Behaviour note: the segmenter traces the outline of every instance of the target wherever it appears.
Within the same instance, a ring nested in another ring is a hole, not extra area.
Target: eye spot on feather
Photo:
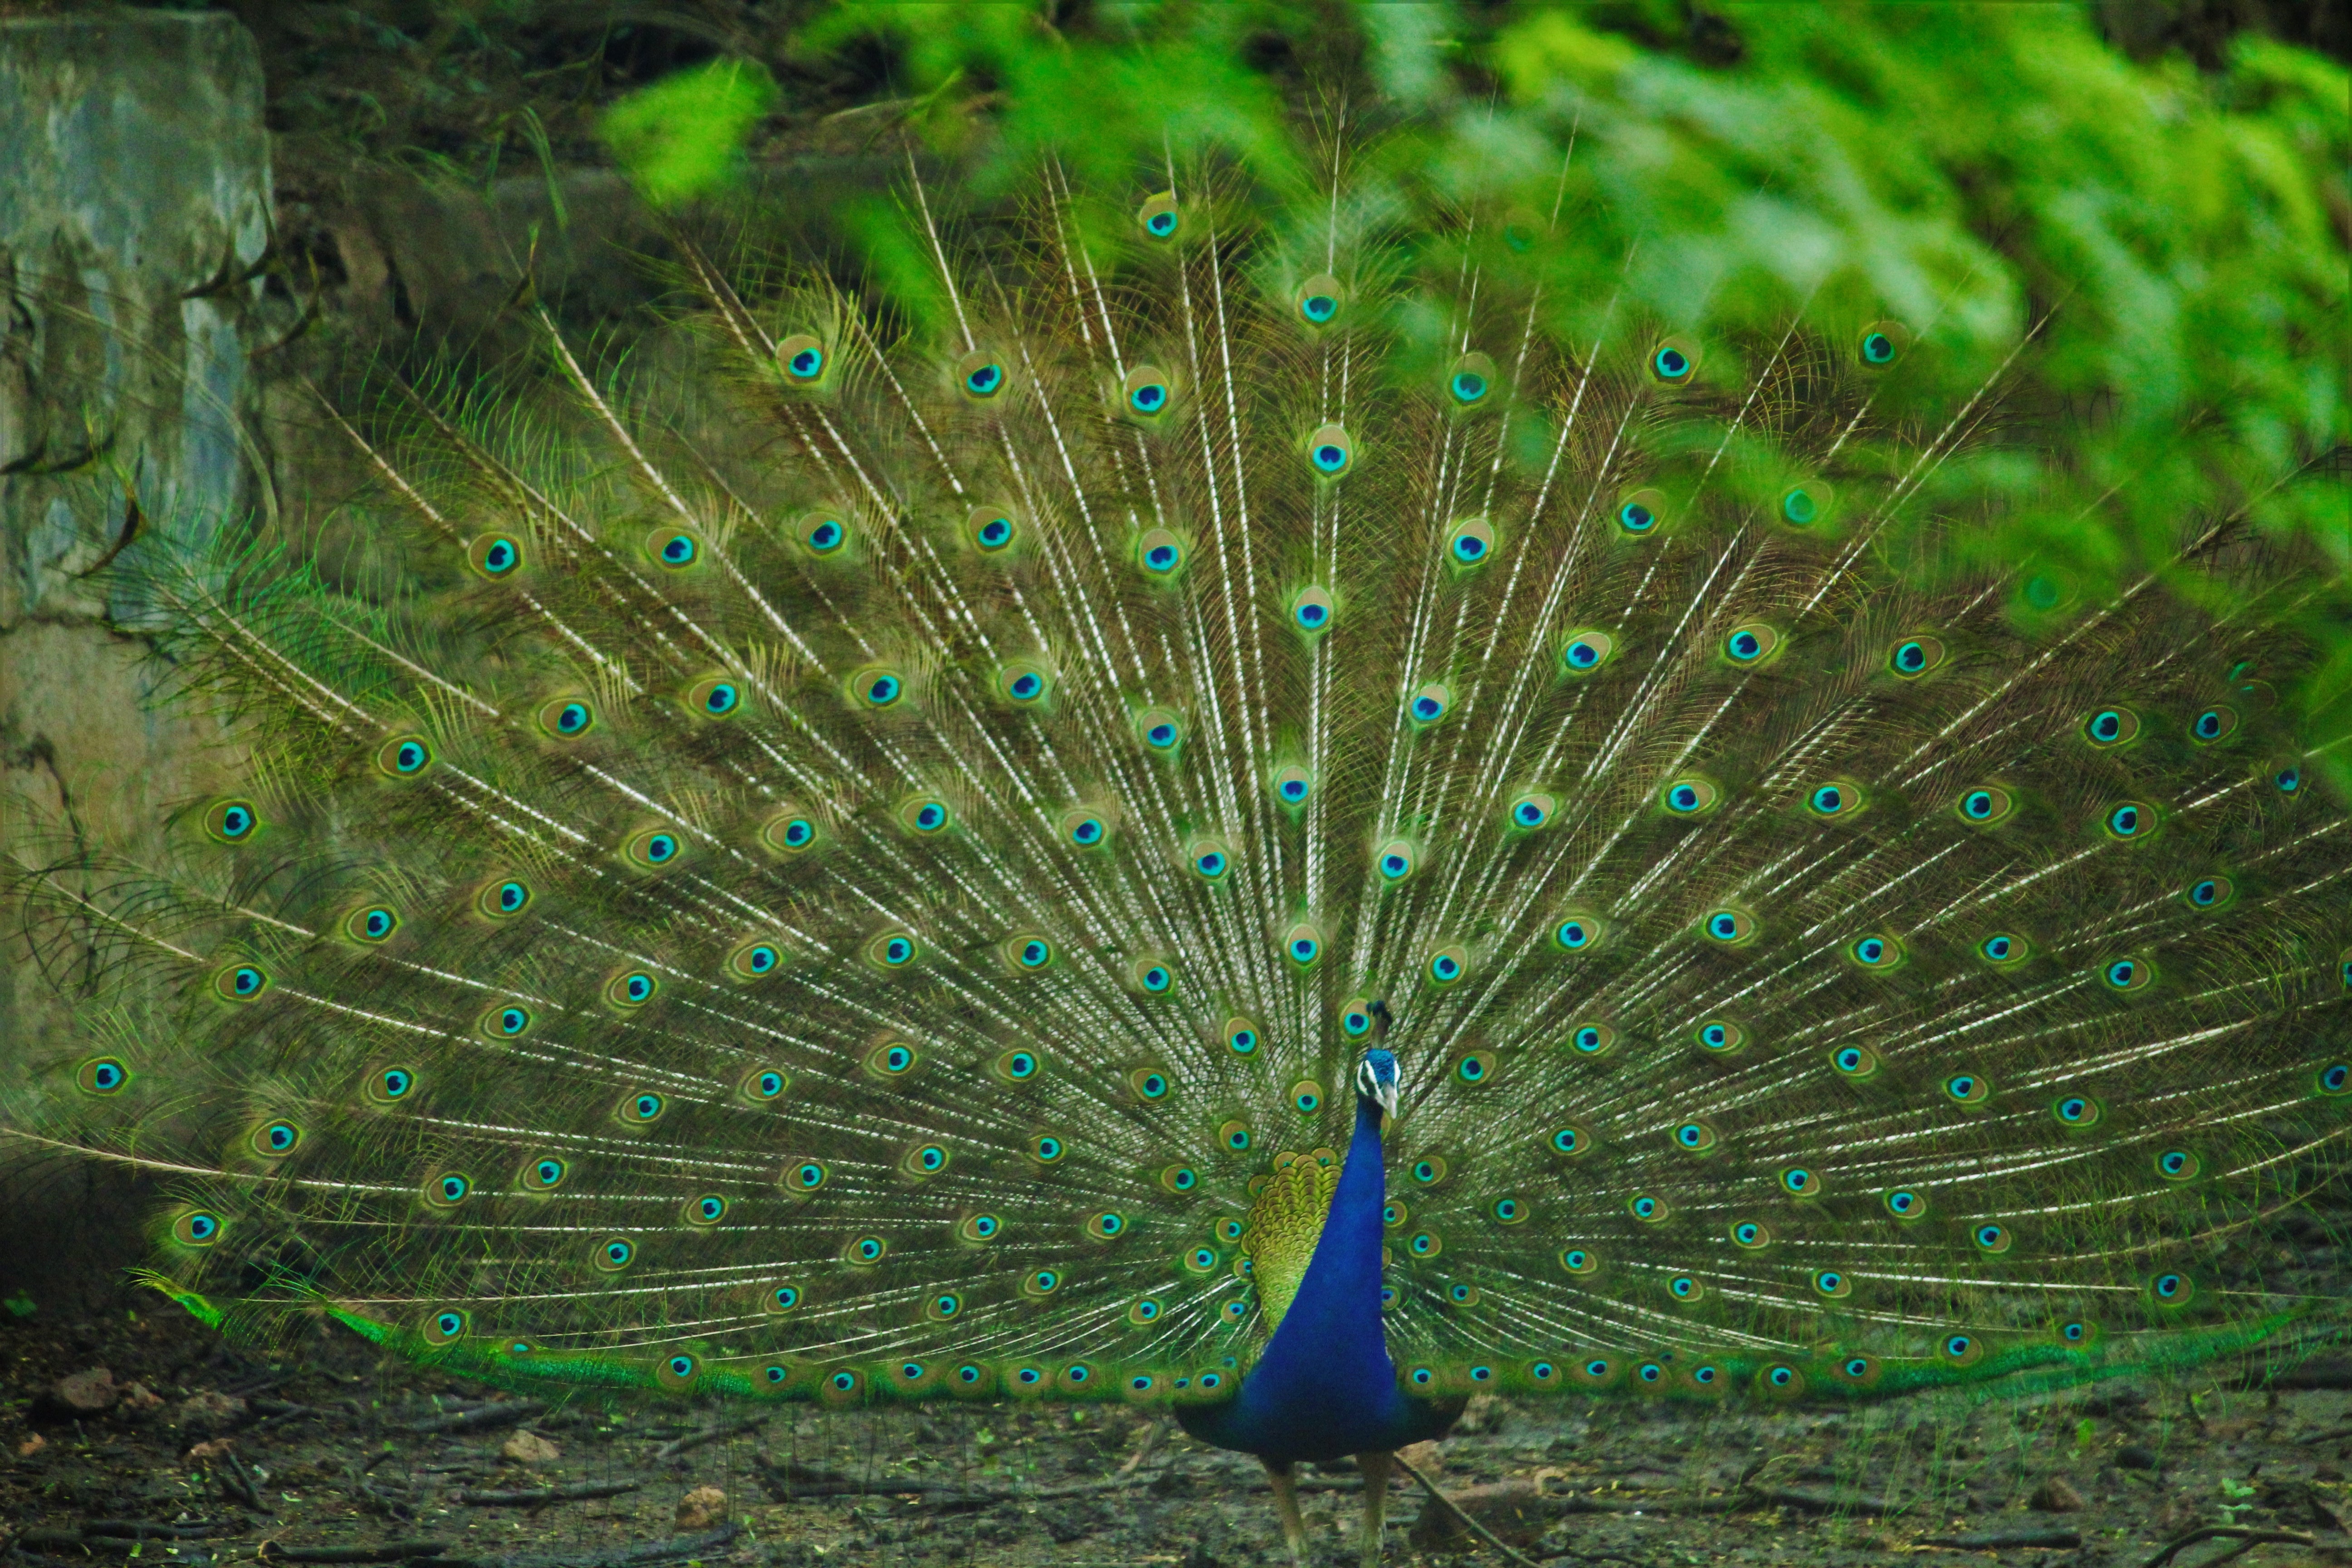
[[[1704,1120],[1693,1120],[1679,1124],[1673,1131],[1672,1140],[1677,1149],[1686,1153],[1700,1154],[1710,1152],[1719,1145],[1720,1138],[1711,1123]]]
[[[724,967],[730,977],[740,980],[754,980],[763,978],[776,972],[782,965],[782,951],[772,942],[755,940],[739,945],[729,953]]]
[[[2000,785],[1989,784],[1976,785],[1963,791],[1954,807],[1962,821],[1971,826],[1983,826],[1997,825],[2010,817],[2017,809],[2017,798],[2011,792]]]
[[[1445,384],[1450,404],[1456,409],[1465,411],[1477,407],[1486,401],[1497,380],[1494,361],[1485,353],[1473,352],[1460,356],[1448,373]]]
[[[1328,630],[1336,618],[1336,605],[1328,591],[1318,585],[1310,585],[1298,591],[1290,601],[1289,614],[1292,625],[1301,633],[1312,637]]]
[[[1776,629],[1763,623],[1748,623],[1735,627],[1726,636],[1723,645],[1725,657],[1735,667],[1747,668],[1758,666],[1769,658],[1780,646],[1780,637]]]
[[[1315,430],[1307,439],[1306,448],[1310,466],[1319,478],[1335,479],[1346,473],[1352,466],[1356,450],[1351,438],[1342,425],[1328,424]]]
[[[1008,701],[1018,707],[1034,707],[1040,703],[1051,693],[1052,673],[1042,664],[1030,660],[1019,660],[1007,665],[999,672],[998,689]]]
[[[482,1013],[482,1020],[475,1026],[485,1039],[520,1039],[530,1032],[536,1019],[530,1009],[517,1002],[507,1002]]]
[[[645,546],[648,553],[657,565],[667,571],[682,571],[700,564],[704,548],[698,534],[690,530],[677,529],[657,529],[648,535]]]
[[[646,829],[635,835],[624,844],[624,857],[632,864],[643,869],[658,869],[676,862],[682,851],[682,843],[677,834],[667,829]]]
[[[2108,961],[2100,969],[2101,981],[2110,989],[2121,994],[2138,993],[2152,984],[2156,977],[2156,967],[2146,959],[2124,957]]]
[[[1863,367],[1869,370],[1884,370],[1899,363],[1911,345],[1912,336],[1908,329],[1901,323],[1894,321],[1882,321],[1866,327],[1860,335],[1857,344],[1857,359]]]
[[[659,990],[659,980],[646,970],[632,970],[614,975],[604,987],[604,998],[608,1005],[626,1011],[641,1008],[652,1001]]]
[[[1417,849],[1409,840],[1399,838],[1387,841],[1374,852],[1374,868],[1383,883],[1391,885],[1402,882],[1412,875],[1417,865]]]
[[[1600,918],[1582,911],[1568,911],[1558,917],[1552,928],[1551,938],[1555,946],[1565,952],[1580,953],[1591,951],[1600,944],[1608,928],[1606,922]]]
[[[1546,1145],[1552,1153],[1569,1159],[1579,1158],[1591,1152],[1597,1144],[1590,1130],[1579,1124],[1570,1123],[1554,1129],[1545,1137]]]
[[[2142,802],[2124,801],[2109,806],[2102,817],[2102,826],[2108,837],[2117,841],[2142,841],[2153,836],[2158,825],[2158,819],[2154,808]]]
[[[1446,553],[1454,564],[1459,567],[1475,567],[1487,560],[1496,547],[1496,536],[1493,526],[1484,517],[1474,517],[1456,521],[1448,532],[1445,543]]]
[[[660,1120],[667,1109],[667,1099],[660,1093],[651,1090],[639,1090],[623,1099],[616,1109],[615,1117],[626,1126],[649,1126]]]
[[[1453,697],[1450,688],[1443,683],[1430,683],[1423,686],[1411,694],[1407,705],[1409,717],[1415,727],[1425,728],[1441,721],[1452,708]]]
[[[978,350],[965,355],[956,363],[953,373],[956,384],[964,396],[976,403],[991,402],[1004,391],[1009,380],[1004,363],[988,350]]]
[[[804,388],[821,381],[829,359],[824,342],[813,334],[796,333],[786,337],[777,344],[776,359],[789,384]]]
[[[2073,1130],[2084,1130],[2095,1126],[2102,1120],[2103,1110],[2098,1101],[2089,1097],[2078,1094],[2068,1094],[2057,1099],[2051,1106],[2052,1116],[2062,1125]]]
[[[1694,774],[1671,780],[1661,789],[1660,803],[1670,815],[1685,817],[1702,815],[1712,809],[1719,801],[1719,792],[1711,780]]]
[[[1282,936],[1280,945],[1286,958],[1294,965],[1301,969],[1312,967],[1322,955],[1325,942],[1320,930],[1312,923],[1301,921],[1293,925]]]
[[[1875,973],[1889,971],[1900,965],[1906,955],[1901,943],[1892,937],[1878,933],[1868,933],[1851,942],[1847,948],[1848,956],[1860,968]]]
[[[1261,1033],[1254,1021],[1244,1017],[1235,1016],[1226,1020],[1222,1032],[1222,1037],[1228,1049],[1239,1056],[1250,1056],[1257,1050],[1261,1042]]]
[[[729,718],[739,710],[742,700],[741,689],[733,680],[721,677],[709,677],[688,687],[686,696],[688,709],[702,718],[719,720]]]
[[[905,828],[921,837],[939,835],[951,824],[952,816],[948,802],[935,795],[918,795],[901,804],[897,817]]]
[[[1135,983],[1140,990],[1150,995],[1166,995],[1173,990],[1174,977],[1171,967],[1164,962],[1148,959],[1138,961],[1131,971]]]
[[[815,844],[818,835],[816,822],[807,814],[788,806],[785,810],[768,819],[761,830],[761,841],[768,848],[790,855],[804,851]]]
[[[120,1058],[112,1057],[100,1057],[85,1060],[77,1068],[76,1083],[84,1092],[103,1096],[110,1096],[122,1090],[131,1082],[131,1072]]]
[[[1561,1268],[1571,1276],[1585,1277],[1596,1273],[1600,1267],[1600,1256],[1591,1249],[1581,1247],[1571,1247],[1562,1250],[1559,1256]]]
[[[683,1207],[681,1216],[687,1224],[698,1227],[707,1227],[718,1225],[725,1218],[730,1207],[728,1200],[721,1194],[707,1194],[689,1199]]]
[[[1147,751],[1154,755],[1171,756],[1180,749],[1183,736],[1181,719],[1172,710],[1162,708],[1149,708],[1139,714],[1136,721],[1137,732]]]
[[[1729,1238],[1735,1246],[1745,1251],[1755,1252],[1769,1247],[1773,1239],[1772,1233],[1762,1223],[1751,1220],[1739,1220],[1732,1223],[1727,1232]]]
[[[1146,235],[1156,240],[1165,240],[1173,237],[1181,228],[1181,211],[1173,189],[1154,195],[1146,199],[1138,209],[1138,221]]]
[[[2082,724],[2082,732],[2087,742],[2096,749],[2106,750],[2126,745],[2137,738],[2141,730],[2141,722],[2137,714],[2126,708],[2111,707],[2095,710],[2084,719]]]
[[[1276,800],[1288,809],[1305,806],[1313,793],[1314,776],[1307,768],[1296,764],[1288,764],[1276,769],[1270,777],[1270,784]]]
[[[1847,1080],[1857,1082],[1865,1081],[1875,1075],[1879,1066],[1878,1058],[1874,1053],[1863,1047],[1848,1045],[1833,1049],[1830,1058],[1832,1069]]]
[[[1898,1189],[1886,1194],[1884,1199],[1884,1205],[1892,1216],[1900,1221],[1910,1221],[1924,1218],[1929,1211],[1929,1202],[1923,1194],[1906,1189]]]
[[[1964,1071],[1950,1075],[1943,1081],[1942,1089],[1948,1099],[1963,1107],[1983,1106],[1990,1098],[1993,1089],[1990,1080],[1980,1073]]]
[[[2315,1076],[2315,1083],[2320,1093],[2332,1097],[2343,1096],[2352,1092],[2352,1063],[2336,1062],[2323,1067]]]
[[[1821,820],[1847,820],[1861,813],[1868,800],[1862,788],[1849,780],[1834,779],[1819,784],[1807,792],[1804,802],[1805,808],[1810,815]]]
[[[2193,909],[2200,912],[2212,912],[2227,907],[2235,898],[2235,886],[2227,876],[2215,875],[2201,878],[2192,882],[2184,891],[2184,900]]]
[[[1155,365],[1143,365],[1130,372],[1123,378],[1120,388],[1120,405],[1130,417],[1147,422],[1154,421],[1170,408],[1173,401],[1173,384],[1166,373]]]
[[[1705,939],[1719,946],[1738,947],[1751,944],[1759,933],[1760,927],[1755,917],[1745,910],[1735,908],[1724,908],[1706,912],[1701,917],[1700,931]]]
[[[1510,803],[1506,813],[1507,820],[1512,828],[1524,832],[1537,831],[1549,825],[1557,812],[1558,798],[1548,793],[1537,791],[1520,795]]]
[[[635,1261],[637,1251],[635,1245],[626,1237],[612,1237],[601,1241],[592,1252],[592,1262],[600,1272],[619,1272],[628,1268]]]
[[[217,972],[213,980],[213,993],[223,1001],[243,1004],[258,999],[271,987],[272,980],[268,973],[257,964],[244,963],[231,965]]]
[[[1328,326],[1340,313],[1344,294],[1339,280],[1328,274],[1318,274],[1305,280],[1294,294],[1294,304],[1299,318],[1310,328]]]
[[[2196,1289],[2189,1277],[2178,1271],[2166,1270],[2152,1277],[2149,1283],[2149,1294],[2158,1307],[2172,1310],[2188,1305],[2195,1299]]]
[[[905,1040],[890,1039],[877,1045],[866,1055],[864,1065],[868,1074],[885,1082],[892,1082],[908,1078],[920,1063],[920,1055],[914,1046]]]
[[[367,1098],[380,1104],[398,1104],[412,1099],[416,1093],[419,1080],[413,1070],[405,1067],[393,1066],[373,1070],[363,1081]]]
[[[1016,514],[1010,509],[999,506],[982,506],[972,510],[966,518],[966,531],[975,547],[984,553],[994,554],[1003,552],[1014,542],[1020,530]]]
[[[249,1145],[255,1153],[264,1158],[278,1159],[291,1153],[299,1146],[304,1134],[297,1123],[282,1119],[277,1119],[267,1122],[254,1131],[249,1139]]]
[[[819,559],[829,559],[840,555],[850,541],[850,528],[846,517],[838,511],[827,509],[809,512],[800,518],[796,526],[796,536],[799,543],[809,554]]]
[[[469,543],[466,552],[468,565],[477,574],[489,581],[498,581],[514,575],[523,564],[524,555],[520,542],[509,534],[493,532],[478,537]]]
[[[1342,1004],[1339,1010],[1339,1017],[1343,1035],[1351,1039],[1360,1039],[1369,1034],[1372,1028],[1373,1021],[1369,1000],[1357,996]]]
[[[1806,1166],[1790,1166],[1781,1169],[1777,1180],[1782,1191],[1789,1196],[1802,1199],[1810,1199],[1819,1195],[1822,1189],[1822,1181],[1818,1174]]]
[[[1181,541],[1168,529],[1155,528],[1144,531],[1139,536],[1136,547],[1136,561],[1150,578],[1157,580],[1171,579],[1184,563],[1185,552]]]
[[[1231,854],[1222,841],[1211,839],[1195,840],[1186,850],[1187,860],[1194,873],[1205,881],[1219,882],[1224,879],[1232,866]]]
[[[520,1185],[528,1192],[543,1193],[557,1190],[569,1173],[569,1164],[558,1155],[543,1155],[525,1165],[520,1176]]]
[[[1059,831],[1064,841],[1077,848],[1087,849],[1097,848],[1107,843],[1109,836],[1108,825],[1101,814],[1083,808],[1064,815]]]
[[[439,1175],[429,1175],[425,1180],[425,1204],[434,1208],[455,1208],[473,1195],[473,1178],[460,1171],[443,1171]]]
[[[1638,539],[1650,536],[1657,531],[1665,520],[1668,510],[1668,500],[1663,491],[1645,487],[1629,491],[1619,498],[1613,516],[1615,525],[1626,537]]]
[[[2239,718],[2235,709],[2226,706],[2217,706],[2201,710],[2192,719],[2189,727],[2190,740],[2198,745],[2210,745],[2227,738],[2238,729]]]
[[[428,769],[435,759],[430,743],[421,735],[405,735],[386,742],[376,752],[376,765],[382,773],[393,778],[405,780],[419,776]]]
[[[1694,1031],[1693,1038],[1702,1050],[1712,1056],[1727,1057],[1740,1051],[1748,1041],[1748,1032],[1740,1026],[1729,1020],[1717,1018],[1703,1021]]]
[[[261,818],[252,802],[241,799],[215,801],[203,816],[203,829],[215,842],[234,846],[249,842],[259,831]]]
[[[1647,359],[1648,373],[1660,384],[1670,386],[1680,386],[1689,383],[1699,365],[1700,354],[1696,347],[1686,340],[1670,337],[1654,346]]]
[[[772,1067],[756,1067],[745,1074],[740,1084],[740,1090],[745,1099],[756,1104],[772,1103],[781,1098],[790,1087],[791,1076],[782,1069]]]
[[[1897,642],[1890,652],[1888,665],[1890,672],[1899,679],[1913,679],[1939,668],[1949,657],[1946,646],[1939,638],[1921,634]]]
[[[2202,1166],[2199,1157],[2186,1150],[2174,1149],[2158,1152],[2154,1162],[2155,1170],[2161,1178],[2169,1182],[2186,1182],[2194,1179],[2201,1173]]]
[[[2024,937],[2007,932],[1997,932],[1984,938],[1976,947],[1977,955],[1984,962],[1996,967],[2012,967],[2024,962],[2032,953],[2031,944]]]
[[[1617,641],[1611,634],[1593,628],[1578,628],[1568,633],[1560,645],[1559,668],[1562,674],[1572,679],[1591,676],[1611,661],[1617,650]]]
[[[1820,479],[1808,479],[1788,487],[1780,495],[1777,510],[1779,518],[1788,525],[1801,529],[1812,527],[1827,521],[1832,514],[1834,500],[1832,488]]]

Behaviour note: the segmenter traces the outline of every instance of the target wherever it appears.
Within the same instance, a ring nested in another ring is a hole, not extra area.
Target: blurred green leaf
[[[602,118],[599,131],[641,195],[656,208],[665,208],[724,189],[735,176],[749,132],[773,109],[778,89],[764,67],[751,61],[722,60],[669,76],[615,102]]]

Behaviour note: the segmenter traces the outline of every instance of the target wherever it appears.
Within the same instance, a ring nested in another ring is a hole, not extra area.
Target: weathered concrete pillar
[[[250,366],[272,219],[261,67],[250,37],[227,15],[126,11],[0,21],[0,851],[59,863],[93,840],[135,856],[156,847],[171,810],[202,795],[224,770],[217,725],[152,703],[160,674],[143,640],[138,590],[91,575],[97,569],[199,542],[268,505],[266,469],[248,437],[258,405]],[[14,914],[0,933],[0,1073],[17,1078],[79,1051],[70,1005],[44,970],[62,963],[68,986],[79,945],[59,927],[26,931]],[[91,1230],[92,1177],[78,1168],[26,1169],[22,1152],[0,1148],[0,1188],[33,1195],[42,1214],[78,1210],[74,1229]]]

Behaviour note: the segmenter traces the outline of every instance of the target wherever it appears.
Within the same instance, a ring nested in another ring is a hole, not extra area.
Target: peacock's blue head
[[[1389,1119],[1393,1120],[1397,1114],[1399,1082],[1398,1062],[1395,1054],[1388,1049],[1375,1047],[1365,1050],[1360,1058],[1355,1075],[1355,1083],[1358,1093],[1377,1102]]]

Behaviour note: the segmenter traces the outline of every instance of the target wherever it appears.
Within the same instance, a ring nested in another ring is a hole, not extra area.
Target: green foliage
[[[1957,537],[1961,562],[2023,565],[2020,619],[2054,626],[2149,571],[2177,592],[2227,611],[2231,591],[2179,551],[2214,524],[2247,520],[2335,568],[2289,626],[2324,654],[2291,700],[2315,749],[2352,734],[2352,514],[2340,464],[2352,426],[2344,334],[2352,226],[2346,72],[2324,58],[2247,34],[2217,75],[2174,58],[2139,66],[2105,47],[2078,10],[1961,5],[1757,7],[1702,51],[1675,5],[1507,10],[1491,26],[1440,6],[1122,5],[1059,25],[1031,6],[841,4],[793,40],[803,60],[878,47],[890,58],[903,122],[937,151],[964,158],[981,191],[1000,191],[1048,151],[1081,183],[1157,190],[1190,153],[1217,149],[1244,179],[1291,195],[1301,176],[1285,116],[1345,103],[1352,124],[1385,131],[1360,174],[1386,185],[1400,217],[1467,207],[1563,218],[1559,241],[1520,262],[1543,284],[1555,337],[1590,343],[1611,313],[1639,310],[1705,338],[1787,319],[1899,318],[1935,345],[1948,395],[1999,374],[2005,407],[2063,431],[2032,461],[1955,459],[1935,477],[1928,494],[1943,512],[1983,520]],[[850,226],[866,243],[877,283],[922,323],[936,320],[919,257],[896,254],[905,232],[877,212]],[[2352,764],[2326,757],[2341,784]]]
[[[602,133],[642,195],[656,208],[667,207],[724,189],[736,170],[746,136],[774,105],[777,89],[767,72],[754,62],[723,60],[668,77],[616,102],[603,118]]]

